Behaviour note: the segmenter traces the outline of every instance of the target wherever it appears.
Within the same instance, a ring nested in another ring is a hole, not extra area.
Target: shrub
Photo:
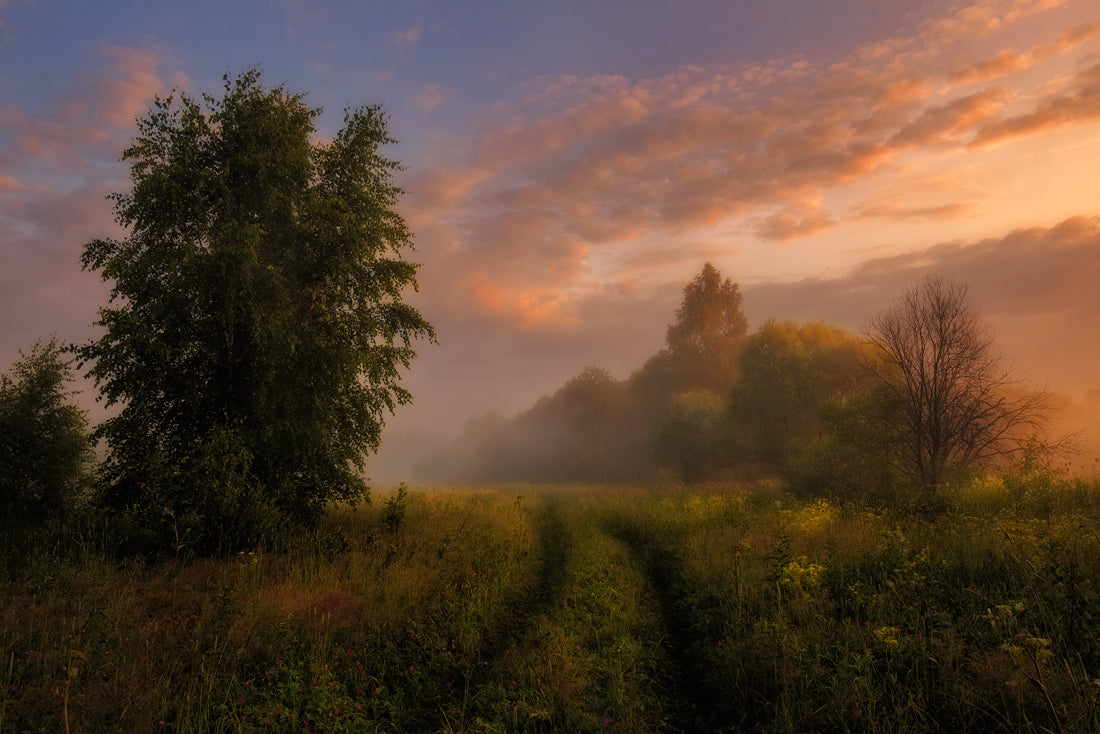
[[[74,392],[66,390],[72,379],[71,362],[63,358],[63,350],[54,339],[47,343],[37,342],[28,355],[20,352],[22,359],[14,364],[9,375],[0,376],[0,510],[7,522],[24,523],[63,517],[72,509],[89,485],[94,448],[87,432],[87,415],[69,401]]]

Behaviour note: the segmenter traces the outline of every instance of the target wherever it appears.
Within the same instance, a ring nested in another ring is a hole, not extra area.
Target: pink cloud
[[[155,51],[101,45],[97,50],[97,65],[80,76],[80,83],[53,98],[42,109],[27,109],[10,104],[0,108],[0,157],[6,170],[0,178],[0,222],[5,223],[0,259],[0,311],[27,314],[4,333],[5,349],[31,345],[37,339],[55,333],[64,340],[80,340],[89,337],[97,306],[104,302],[105,289],[94,275],[80,272],[80,254],[84,243],[94,237],[119,235],[106,193],[125,187],[125,170],[117,162],[118,155],[133,130],[135,118],[156,92],[164,92],[167,81],[184,82],[182,76],[162,73],[167,62]]]
[[[20,181],[13,177],[5,174],[0,174],[0,192],[5,191],[23,191],[26,187]]]
[[[406,29],[391,33],[389,37],[392,43],[401,51],[406,51],[418,45],[422,37],[422,26],[418,24]]]
[[[444,102],[449,95],[449,92],[443,88],[433,84],[429,84],[421,88],[410,100],[409,104],[415,109],[422,111],[426,111],[434,109]]]
[[[5,130],[15,140],[12,148],[21,156],[23,165],[48,166],[63,170],[69,175],[92,155],[115,159],[134,127],[136,119],[152,101],[155,94],[173,86],[186,86],[186,78],[176,72],[161,73],[165,63],[160,54],[154,50],[101,45],[97,52],[106,67],[87,71],[81,75],[80,83],[54,98],[47,109],[29,110],[10,104],[0,109],[0,135]]]

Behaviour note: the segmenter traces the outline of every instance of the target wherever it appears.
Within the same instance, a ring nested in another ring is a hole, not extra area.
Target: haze
[[[708,260],[740,285],[752,328],[768,319],[823,320],[855,331],[908,286],[932,273],[968,282],[972,301],[1025,378],[1084,404],[1087,391],[1100,387],[1100,181],[1100,11],[1093,0],[986,0],[968,3],[843,0],[827,3],[632,2],[531,4],[506,2],[264,3],[0,2],[0,362],[5,368],[39,338],[86,339],[108,290],[78,265],[81,246],[92,237],[119,236],[105,194],[127,189],[127,172],[117,159],[155,93],[217,91],[222,74],[259,64],[269,84],[284,83],[326,109],[321,128],[334,132],[346,105],[384,103],[400,143],[389,153],[405,162],[403,211],[416,235],[421,287],[413,301],[437,328],[440,345],[425,345],[406,382],[416,401],[390,420],[373,475],[399,479],[436,438],[450,437],[475,413],[517,413],[591,364],[624,378],[660,347],[686,281]],[[96,417],[90,388],[80,398]]]

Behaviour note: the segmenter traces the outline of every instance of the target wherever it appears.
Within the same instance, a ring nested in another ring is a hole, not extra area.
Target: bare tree
[[[899,410],[897,461],[900,469],[919,485],[931,491],[955,472],[980,467],[1013,455],[1040,432],[1048,412],[1047,393],[1021,391],[995,348],[992,336],[966,304],[966,286],[931,277],[905,294],[892,308],[876,316],[870,323],[869,336],[878,360],[871,366],[887,391],[892,393]]]

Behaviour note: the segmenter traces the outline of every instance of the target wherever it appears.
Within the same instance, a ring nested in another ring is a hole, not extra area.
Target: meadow
[[[41,536],[30,547],[8,552],[0,584],[0,732],[930,732],[1100,732],[1100,484],[1040,473],[976,480],[948,492],[936,514],[793,496],[779,484],[710,485],[701,487],[518,486],[377,493],[373,504],[334,512],[317,532],[279,541],[269,551],[217,560],[173,559],[152,562],[111,558],[93,527],[75,536]]]

